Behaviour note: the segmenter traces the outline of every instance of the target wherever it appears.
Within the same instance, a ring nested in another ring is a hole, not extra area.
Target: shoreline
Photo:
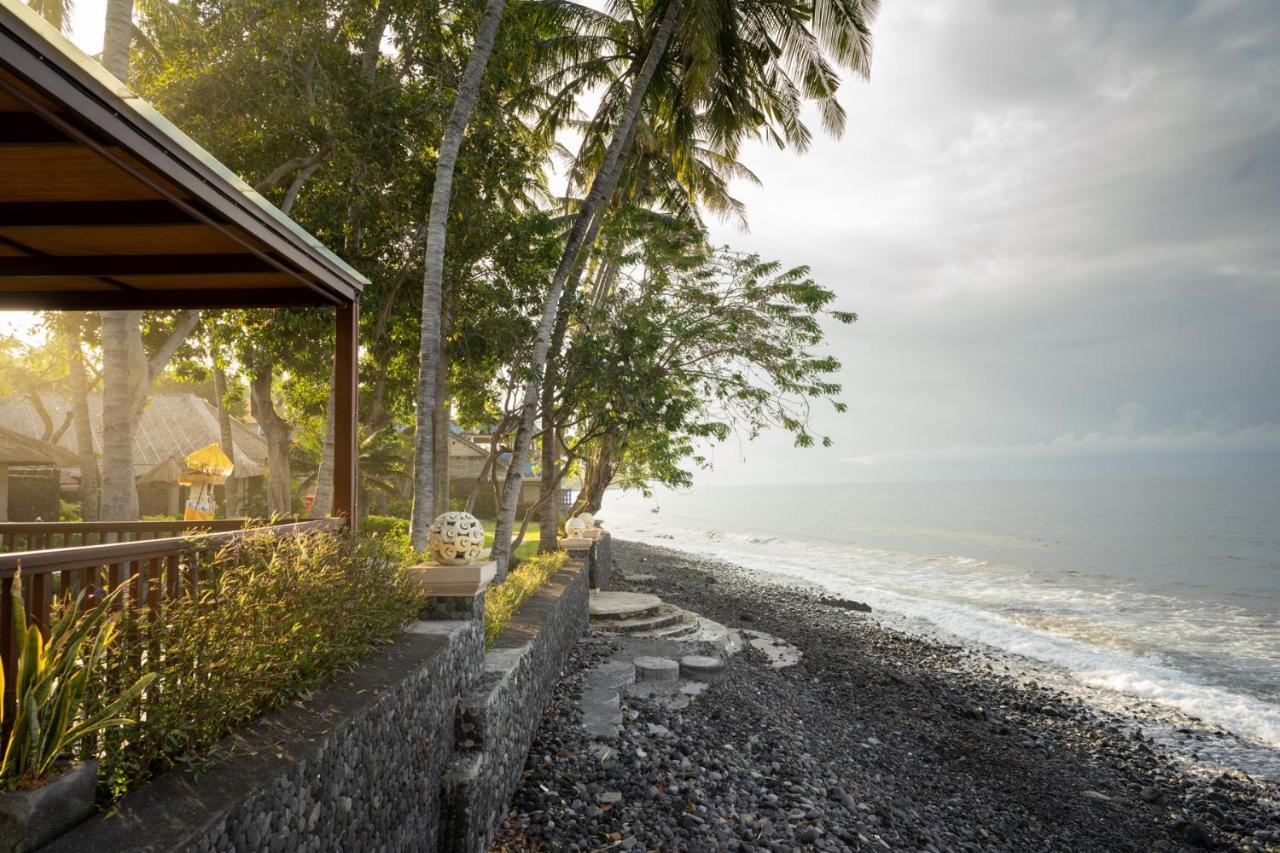
[[[943,646],[959,645],[977,654],[979,661],[992,664],[1011,677],[1036,680],[1068,692],[1097,710],[1139,726],[1177,760],[1185,761],[1188,771],[1199,773],[1241,772],[1259,779],[1280,784],[1280,746],[1263,743],[1232,730],[1229,724],[1201,716],[1160,700],[1081,680],[1067,664],[993,644],[984,639],[968,637],[935,623],[926,615],[907,613],[879,603],[873,594],[867,599],[876,603],[876,617],[882,628]],[[848,577],[839,577],[835,588],[824,586],[821,581],[784,570],[773,571],[734,562],[734,557],[680,550],[652,540],[632,542],[681,559],[691,559],[717,566],[717,572],[738,573],[760,584],[806,591],[820,598],[853,595]],[[1050,634],[1051,641],[1085,645],[1087,641],[1072,637]],[[672,538],[659,534],[658,539]]]
[[[525,777],[495,849],[698,849],[1039,850],[1153,850],[1220,849],[1280,851],[1280,785],[1235,772],[1196,774],[1122,716],[1022,675],[998,671],[996,659],[971,648],[907,634],[866,613],[836,604],[810,588],[778,582],[733,564],[649,545],[615,540],[616,589],[641,589],[728,626],[767,631],[799,648],[804,657],[798,666],[775,671],[752,649],[731,658],[726,678],[678,714],[664,712],[647,699],[628,697],[616,757],[604,759],[577,722],[575,698],[583,675],[614,641],[592,631],[580,645],[531,751]],[[603,809],[591,786],[618,786],[618,798]],[[622,579],[637,572],[657,575],[656,581],[638,587]]]

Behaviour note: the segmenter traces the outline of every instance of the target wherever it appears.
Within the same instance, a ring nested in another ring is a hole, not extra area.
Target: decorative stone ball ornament
[[[581,538],[585,536],[587,530],[591,528],[594,519],[592,513],[583,513],[569,519],[565,523],[565,533],[567,538]]]
[[[485,533],[481,522],[474,516],[465,512],[453,511],[441,514],[431,524],[428,531],[427,553],[438,563],[444,565],[466,565],[479,562],[484,549]]]

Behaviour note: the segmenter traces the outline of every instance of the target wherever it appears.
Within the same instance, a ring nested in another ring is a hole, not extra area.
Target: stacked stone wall
[[[456,738],[458,753],[444,781],[444,809],[440,849],[449,853],[482,853],[492,841],[519,780],[532,740],[573,646],[584,630],[588,621],[589,570],[579,562],[571,562],[522,605],[485,657],[485,671],[478,688],[465,697],[459,705]]]

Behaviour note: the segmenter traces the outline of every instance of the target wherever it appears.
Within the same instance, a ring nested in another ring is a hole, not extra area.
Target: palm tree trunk
[[[566,334],[573,298],[562,299],[553,333],[542,384],[542,425],[541,496],[545,499],[540,518],[539,553],[547,553],[557,550],[560,509],[559,494],[548,494],[553,491],[558,492],[560,487],[559,478],[552,474],[558,469],[558,431],[555,415],[555,395],[560,354]]]
[[[272,398],[272,387],[273,369],[265,366],[251,381],[251,403],[254,416],[263,430],[268,447],[267,495],[269,512],[273,515],[288,515],[292,513],[290,459],[290,424],[276,412]]]
[[[220,443],[225,454],[234,461],[234,443],[230,413],[226,405],[227,387],[226,373],[222,367],[217,366],[213,368],[214,393],[217,401],[217,410],[219,425]],[[241,510],[239,489],[240,479],[233,476],[225,484],[225,512],[228,517],[239,517]]]
[[[326,431],[322,446],[321,459],[316,478],[316,487],[310,514],[311,518],[322,518],[328,516],[332,507],[334,475],[334,461],[336,382],[331,388],[326,407]]]
[[[80,341],[73,337],[68,340],[70,351],[70,369],[71,403],[80,469],[81,519],[85,521],[98,521],[100,493],[98,461],[94,448],[88,401],[88,387]]]
[[[449,462],[450,444],[449,440],[451,407],[448,386],[448,373],[449,363],[447,350],[442,347],[437,365],[436,387],[437,391],[437,404],[432,418],[433,440],[433,492],[434,496],[433,517],[449,510],[450,495],[449,476]]]
[[[106,70],[122,82],[128,84],[129,66],[129,53],[133,29],[133,0],[107,0],[105,19],[102,64]]]
[[[485,70],[495,42],[506,0],[488,0],[471,52],[458,87],[450,117],[443,135],[435,174],[428,224],[422,307],[419,373],[416,402],[417,420],[414,461],[414,493],[410,525],[411,544],[418,550],[425,549],[428,529],[436,503],[434,492],[435,478],[432,466],[435,457],[432,421],[437,405],[436,372],[441,350],[441,318],[443,271],[452,182],[458,156],[470,115],[478,99]]]
[[[549,377],[544,377],[543,388],[543,411],[542,420],[540,496],[544,502],[540,515],[539,553],[548,553],[558,549],[558,536],[560,500],[550,492],[558,489],[559,484],[555,480],[553,473],[557,466],[556,439],[557,433],[553,410],[554,406],[554,388]],[[548,362],[549,372],[552,363]]]
[[[102,449],[102,475],[100,505],[100,519],[108,521],[132,521],[138,518],[138,501],[133,460],[134,402],[130,379],[132,363],[129,328],[134,319],[130,311],[106,311],[101,314],[101,336],[103,356]]]
[[[103,520],[135,520],[138,515],[138,502],[133,467],[133,383],[129,380],[132,371],[129,327],[135,312],[106,311],[101,313],[101,334],[103,354],[102,472],[99,516]],[[133,0],[108,0],[105,18],[102,64],[110,74],[127,83],[129,67],[129,49],[131,44]]]
[[[630,146],[642,103],[671,38],[683,0],[669,0],[644,61],[634,81],[628,103],[588,195],[577,215],[560,262],[547,293],[534,347],[522,407],[522,415],[516,434],[511,463],[503,490],[494,536],[493,557],[498,563],[497,581],[504,578],[510,555],[510,541],[523,480],[523,469],[527,465],[539,400],[540,384],[550,346],[554,322],[566,282],[578,263],[580,251],[588,249],[587,236],[593,239],[599,224],[597,214],[616,189],[621,175],[625,150]]]

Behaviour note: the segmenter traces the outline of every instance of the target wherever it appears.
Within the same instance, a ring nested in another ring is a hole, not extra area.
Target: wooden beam
[[[0,227],[51,226],[84,227],[107,226],[191,224],[198,222],[194,217],[167,201],[107,201],[103,202],[56,202],[0,203]]]
[[[77,144],[70,137],[34,113],[28,112],[0,112],[0,144],[27,144],[66,145]]]
[[[0,278],[16,277],[31,278],[79,276],[93,277],[106,276],[206,274],[232,274],[275,271],[273,267],[255,256],[246,254],[177,254],[173,255],[135,255],[0,257]]]
[[[358,468],[357,398],[358,380],[359,305],[355,302],[335,308],[335,323],[334,466],[332,515],[349,517],[352,533],[356,531],[357,517]]]
[[[51,310],[86,311],[141,309],[317,307],[330,304],[319,293],[299,286],[267,288],[205,288],[152,290],[138,289],[127,291],[103,289],[99,290],[30,290],[0,291],[0,310]]]
[[[357,298],[366,281],[319,252],[285,222],[250,201],[239,186],[222,176],[219,165],[207,153],[182,145],[160,127],[141,120],[121,104],[120,96],[80,67],[47,49],[44,40],[0,4],[0,65],[36,91],[34,98],[21,86],[8,85],[0,73],[0,88],[28,109],[39,114],[60,130],[199,220],[208,223],[285,272],[296,275],[303,286],[314,289],[324,302],[340,305]],[[272,251],[260,253],[251,241],[263,243]],[[61,116],[76,115],[74,126]],[[98,139],[110,140],[110,145],[101,144]]]

